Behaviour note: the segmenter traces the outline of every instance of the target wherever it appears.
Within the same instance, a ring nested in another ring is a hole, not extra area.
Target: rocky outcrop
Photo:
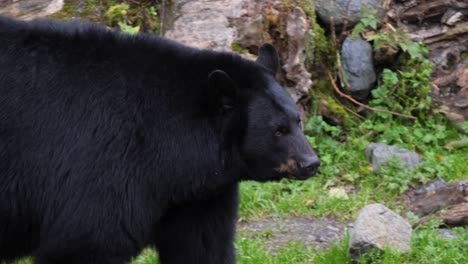
[[[4,1],[0,1],[0,15],[15,17],[23,19],[31,19],[48,16],[49,15],[59,11],[63,6],[63,0],[6,0]]]
[[[288,14],[286,21],[287,47],[287,55],[283,56],[284,64],[283,68],[286,74],[286,79],[293,82],[295,85],[287,87],[288,91],[296,102],[302,98],[308,96],[308,93],[312,84],[311,75],[305,67],[305,55],[307,47],[307,32],[309,29],[309,22],[303,10],[298,7],[294,7]]]
[[[286,7],[283,1],[268,0],[264,1],[256,1],[238,0],[230,1],[224,0],[202,1],[175,0],[173,19],[169,30],[165,30],[165,36],[191,46],[199,48],[205,48],[224,51],[234,50],[249,58],[253,58],[252,54],[256,54],[260,46],[265,43],[271,43],[278,49],[282,65],[282,70],[278,76],[296,102],[308,96],[311,85],[311,76],[304,64],[307,45],[307,35],[310,23],[305,13],[299,6],[291,7]]]
[[[429,58],[433,66],[433,98],[435,102],[439,104],[439,111],[446,114],[462,131],[462,123],[468,120],[468,69],[468,57],[463,54],[468,54],[468,2],[465,0],[430,0],[396,1],[394,0],[389,11],[386,14],[405,29],[414,40],[424,43],[429,49]]]
[[[238,34],[234,41],[239,47],[252,53],[256,53],[259,46],[266,42],[272,43],[278,49],[282,65],[282,69],[278,77],[296,102],[308,97],[311,86],[312,86],[311,75],[305,67],[306,54],[309,47],[310,22],[304,11],[299,5],[286,7],[283,1],[265,0],[267,1],[251,1],[245,4],[245,15],[241,17],[232,19],[238,30]]]
[[[193,47],[210,49],[222,51],[229,51],[236,34],[236,29],[229,23],[229,18],[241,16],[243,11],[242,7],[244,0],[224,0],[202,1],[178,0],[173,0],[174,9],[173,20],[171,28],[165,31],[164,35],[169,38]]]

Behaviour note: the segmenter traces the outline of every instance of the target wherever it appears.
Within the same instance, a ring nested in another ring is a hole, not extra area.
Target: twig
[[[347,32],[346,32],[349,21],[349,8],[351,1],[352,0],[348,0],[346,4],[345,15],[343,21],[343,25],[341,33],[339,39],[339,43],[341,44],[346,36],[348,35]]]
[[[330,27],[332,39],[334,46],[337,47],[338,45],[336,38],[335,27],[334,18],[332,15],[330,18]]]
[[[338,104],[346,110],[357,117],[363,120],[365,120],[365,118],[351,109],[347,107],[343,104],[334,96],[333,97]]]
[[[340,52],[338,51],[336,52],[337,60],[337,68],[340,79],[342,83],[342,87],[344,82],[344,86],[348,87],[352,87],[351,86],[347,80],[345,76],[344,68],[342,67],[341,60]]]
[[[340,96],[344,97],[355,104],[375,112],[382,112],[387,113],[398,116],[409,118],[415,120],[416,120],[416,117],[408,115],[406,115],[383,109],[380,109],[374,108],[359,102],[350,96],[343,93],[337,86],[333,77],[333,76],[330,71],[327,70],[327,73],[330,79],[331,83],[334,88],[334,89]]]
[[[394,87],[392,89],[390,94],[392,94],[399,88],[401,84],[401,79],[400,82],[399,80],[395,86],[394,84]]]

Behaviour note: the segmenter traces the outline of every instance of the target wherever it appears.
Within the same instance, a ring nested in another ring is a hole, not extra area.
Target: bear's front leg
[[[235,264],[235,257],[234,240],[237,217],[238,201],[238,184],[234,184],[221,192],[217,195],[205,200],[194,201],[186,204],[171,208],[161,221],[160,230],[158,234],[156,245],[159,253],[161,264]]]

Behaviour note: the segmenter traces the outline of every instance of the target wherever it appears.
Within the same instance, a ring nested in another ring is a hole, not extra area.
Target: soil
[[[326,249],[334,243],[344,239],[345,231],[348,227],[348,223],[340,222],[332,218],[289,217],[286,218],[276,217],[264,219],[244,222],[239,223],[238,227],[239,233],[247,233],[252,237],[258,236],[266,240],[266,248],[271,252],[275,252],[280,248],[284,246],[291,241],[301,241],[308,247],[313,247],[319,250]]]

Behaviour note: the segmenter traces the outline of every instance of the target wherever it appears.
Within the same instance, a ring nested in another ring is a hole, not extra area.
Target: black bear
[[[126,263],[144,247],[153,246],[158,250],[161,263],[235,264],[234,237],[238,203],[238,183],[243,180],[271,181],[284,178],[305,179],[315,174],[320,162],[301,131],[301,118],[293,101],[274,78],[279,66],[278,55],[271,45],[261,46],[257,61],[249,61],[235,54],[193,49],[159,37],[142,34],[131,36],[89,24],[52,22],[47,20],[23,22],[0,17],[0,261],[8,261],[23,256],[33,256],[36,264],[87,264]]]

